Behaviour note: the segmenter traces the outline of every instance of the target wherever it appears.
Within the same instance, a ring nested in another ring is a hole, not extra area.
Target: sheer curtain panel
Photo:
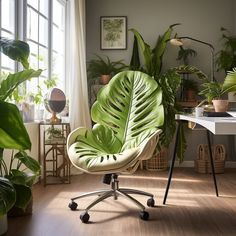
[[[67,93],[69,96],[69,106],[70,124],[72,130],[80,126],[91,128],[91,122],[89,110],[88,95],[87,77],[86,68],[86,51],[85,18],[85,0],[68,0],[68,21],[67,45],[66,50],[68,50],[68,54],[66,59],[66,63],[68,79],[68,89]]]

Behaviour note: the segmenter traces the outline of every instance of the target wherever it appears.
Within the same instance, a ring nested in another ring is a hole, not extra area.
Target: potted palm
[[[12,59],[21,63],[23,67],[23,70],[9,75],[0,82],[0,114],[1,112],[0,121],[0,188],[1,192],[0,197],[0,220],[2,224],[4,219],[6,219],[6,215],[12,207],[14,205],[24,210],[32,197],[31,189],[30,187],[34,180],[35,176],[39,173],[40,167],[37,161],[28,156],[25,150],[31,150],[31,143],[18,108],[14,104],[7,102],[13,91],[23,82],[33,77],[37,77],[41,74],[42,70],[34,70],[29,68],[28,58],[29,54],[29,45],[23,41],[17,40],[12,40],[4,38],[0,38],[0,51]],[[9,167],[7,164],[9,157],[5,155],[4,149],[17,150],[16,153],[11,154]],[[25,169],[21,169],[23,165],[30,170],[30,174],[26,173]],[[4,233],[2,229],[6,230],[6,220],[3,228],[1,224],[1,233]]]
[[[236,92],[236,68],[232,68],[234,69],[232,71],[228,71],[227,75],[225,79],[222,83],[215,81],[208,81],[202,84],[202,88],[203,88],[199,93],[199,95],[204,95],[208,101],[208,103],[212,101],[214,108],[216,112],[224,112],[228,110],[228,100],[223,99],[224,95],[230,92]]]
[[[98,55],[94,55],[98,58],[95,59],[91,59],[88,63],[88,78],[91,79],[95,79],[100,78],[100,83],[103,84],[107,84],[112,77],[113,76],[119,72],[120,72],[128,67],[123,63],[123,60],[113,61],[110,60],[108,56],[106,56],[106,59],[104,59],[100,56]]]

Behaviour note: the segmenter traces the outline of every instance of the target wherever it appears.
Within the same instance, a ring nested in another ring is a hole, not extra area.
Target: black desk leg
[[[168,181],[166,189],[164,198],[163,203],[164,205],[166,202],[166,200],[168,195],[169,187],[171,182],[172,174],[173,170],[176,157],[177,147],[179,139],[179,135],[180,131],[181,121],[178,121],[177,124],[177,130],[175,140],[174,150],[172,158],[171,165],[169,171]]]
[[[210,158],[211,164],[211,168],[214,182],[216,194],[217,198],[219,196],[218,193],[218,189],[216,180],[215,171],[213,159],[211,147],[210,137],[210,133],[208,129],[207,131],[207,135],[208,147]]]

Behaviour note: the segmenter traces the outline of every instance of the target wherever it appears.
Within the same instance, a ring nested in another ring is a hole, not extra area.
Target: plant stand
[[[70,183],[70,161],[67,155],[66,150],[66,143],[67,137],[70,131],[69,123],[66,122],[62,122],[55,125],[49,122],[41,122],[39,125],[39,134],[43,133],[43,144],[41,148],[41,143],[39,143],[39,153],[40,158],[41,156],[41,149],[43,150],[42,154],[43,164],[43,176],[44,186],[51,184],[55,184]],[[51,128],[52,132],[56,130],[61,130],[61,134],[55,133],[56,134],[50,133],[49,135],[47,130]],[[41,139],[41,135],[39,136],[39,142]]]

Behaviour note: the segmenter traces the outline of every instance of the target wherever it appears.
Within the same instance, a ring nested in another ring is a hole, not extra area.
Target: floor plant
[[[181,74],[185,73],[194,74],[199,78],[205,80],[207,76],[195,67],[188,65],[182,65],[174,68],[170,68],[163,72],[162,66],[163,64],[163,57],[166,51],[167,45],[169,42],[175,26],[179,24],[175,24],[168,27],[164,34],[159,36],[154,47],[153,48],[145,41],[140,33],[135,29],[129,29],[134,35],[134,43],[132,57],[130,65],[130,68],[134,70],[139,70],[144,72],[148,74],[155,79],[160,86],[162,90],[163,96],[162,101],[164,108],[165,118],[163,126],[162,125],[163,132],[161,136],[161,145],[168,147],[172,140],[175,133],[176,125],[175,118],[175,114],[179,112],[179,111],[176,99],[176,94],[181,82]],[[186,148],[186,143],[183,130],[181,130],[181,140],[177,153],[180,161],[182,161],[184,157],[184,152]],[[141,65],[140,61],[144,61]],[[139,59],[140,56],[142,60]]]
[[[28,57],[30,52],[29,45],[23,41],[7,39],[2,37],[0,39],[0,51],[13,60],[21,63],[22,67],[21,71],[15,73],[11,73],[4,79],[0,83],[0,160],[0,217],[7,213],[11,209],[13,205],[23,209],[25,208],[32,197],[31,188],[33,182],[35,178],[39,173],[40,169],[39,163],[27,154],[26,150],[31,150],[31,142],[29,136],[25,127],[19,110],[15,104],[8,102],[9,98],[15,89],[22,83],[34,77],[37,77],[41,74],[42,70],[34,70],[29,67]],[[11,156],[5,155],[5,149],[9,149],[12,154]]]

